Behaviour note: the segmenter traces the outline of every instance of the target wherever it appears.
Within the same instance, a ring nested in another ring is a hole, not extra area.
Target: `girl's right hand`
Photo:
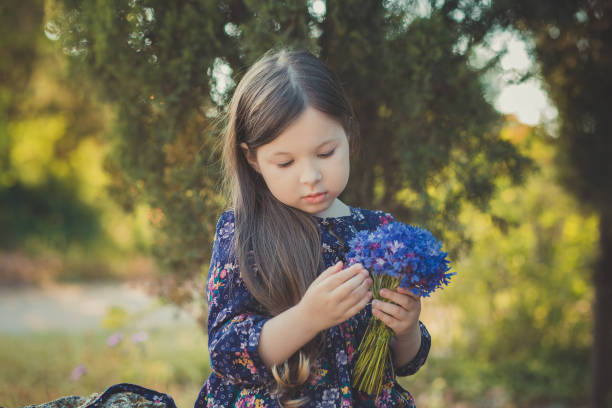
[[[313,329],[318,332],[343,322],[356,314],[365,307],[372,297],[370,289],[372,281],[367,270],[359,263],[342,270],[344,264],[340,261],[323,272],[313,281],[300,301],[297,305],[303,312],[306,318],[304,321],[314,324]]]

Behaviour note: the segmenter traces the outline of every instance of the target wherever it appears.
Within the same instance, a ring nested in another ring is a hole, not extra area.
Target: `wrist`
[[[304,304],[300,301],[294,306],[290,310],[297,322],[300,322],[304,330],[312,337],[316,336],[324,328],[320,328],[317,324],[317,319],[312,318],[313,314],[308,311]]]
[[[395,341],[400,344],[409,344],[413,343],[421,338],[421,331],[419,323],[418,322],[411,328],[407,330],[404,334],[395,336]]]
[[[408,330],[404,335],[398,336],[394,336],[391,346],[393,353],[396,366],[400,367],[411,361],[416,355],[421,347],[422,339],[422,335],[420,326],[419,324],[413,329]]]
[[[270,319],[263,325],[259,340],[258,350],[262,360],[270,368],[281,363],[289,358],[305,344],[314,338],[318,332],[312,327],[312,323],[303,309],[295,305]]]

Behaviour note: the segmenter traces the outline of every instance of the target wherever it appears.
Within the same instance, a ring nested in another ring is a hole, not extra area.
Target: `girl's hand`
[[[311,284],[297,306],[303,312],[304,322],[312,323],[314,331],[318,332],[343,322],[356,314],[366,306],[372,295],[370,289],[372,281],[367,270],[359,263],[342,270],[343,265],[341,261],[327,269],[316,278]]]
[[[418,323],[421,307],[420,296],[415,295],[407,289],[399,288],[395,291],[384,289],[380,289],[380,296],[388,299],[394,303],[376,300],[372,301],[372,311],[373,315],[382,321],[394,331],[396,339],[401,342],[404,338],[408,339],[415,331],[418,327]]]

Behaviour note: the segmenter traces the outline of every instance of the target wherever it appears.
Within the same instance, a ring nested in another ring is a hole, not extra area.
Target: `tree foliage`
[[[568,189],[573,192],[582,207],[594,211],[599,217],[599,257],[593,268],[593,281],[596,292],[593,308],[594,312],[594,332],[592,362],[592,392],[590,404],[594,407],[612,407],[612,324],[608,314],[612,307],[612,190],[610,180],[612,176],[612,138],[612,118],[608,111],[612,85],[612,3],[605,0],[543,2],[495,0],[475,28],[476,37],[496,27],[512,27],[535,40],[534,52],[549,93],[559,112],[561,126],[559,132],[559,148],[556,160],[559,166],[559,178]]]
[[[351,179],[342,197],[349,204],[392,211],[400,220],[429,227],[450,248],[460,276],[442,296],[456,320],[445,336],[436,337],[431,360],[412,386],[421,395],[440,393],[440,379],[451,387],[455,398],[437,406],[447,406],[458,400],[477,400],[501,383],[520,407],[549,403],[578,405],[587,395],[587,357],[592,340],[589,303],[594,297],[587,270],[596,262],[597,218],[579,213],[577,203],[586,204],[602,215],[608,206],[606,178],[609,174],[606,107],[609,15],[599,2],[443,1],[326,2],[275,2],[258,0],[166,2],[141,0],[98,2],[35,0],[3,6],[0,111],[0,245],[21,245],[30,233],[61,244],[88,236],[98,228],[97,218],[83,202],[94,202],[86,190],[100,180],[89,175],[83,163],[95,161],[104,153],[95,136],[108,126],[104,140],[113,149],[105,164],[113,197],[127,210],[136,211],[143,202],[150,206],[149,218],[156,230],[153,251],[168,274],[160,282],[159,293],[178,303],[192,299],[194,286],[202,288],[217,216],[228,205],[219,187],[220,155],[213,148],[219,136],[215,125],[235,86],[248,66],[267,49],[280,46],[306,47],[324,59],[338,74],[358,115],[362,133],[361,153],[351,161]],[[537,131],[514,131],[484,99],[483,77],[499,58],[478,69],[469,63],[473,51],[493,29],[512,26],[534,36],[540,69],[559,111],[562,125],[558,140]],[[70,62],[69,71],[39,43],[43,28]],[[89,96],[107,101],[114,114],[106,115],[92,105]],[[572,201],[552,181],[563,178],[578,198]],[[516,188],[535,161],[542,171],[528,178],[524,188]],[[37,69],[61,80],[52,87],[37,78]],[[458,256],[474,240],[471,255],[459,261]],[[417,4],[429,4],[428,11],[417,13]],[[450,353],[441,343],[453,339]]]
[[[485,211],[494,188],[493,179],[507,173],[517,183],[530,163],[507,142],[499,139],[500,117],[483,98],[479,72],[467,65],[468,49],[458,53],[454,48],[460,34],[457,22],[449,17],[446,10],[436,10],[428,17],[416,17],[409,25],[410,9],[387,3],[350,1],[330,2],[324,12],[316,2],[222,1],[203,0],[188,2],[138,1],[81,2],[68,0],[56,4],[56,13],[49,22],[60,30],[59,46],[72,51],[75,70],[82,70],[96,78],[101,94],[117,108],[115,148],[107,167],[113,174],[116,197],[128,206],[137,200],[145,200],[157,211],[159,232],[154,252],[177,281],[184,282],[205,270],[216,219],[227,203],[219,188],[219,155],[212,148],[218,135],[212,126],[245,69],[268,48],[283,46],[307,48],[323,58],[340,77],[353,104],[362,129],[361,155],[352,162],[352,176],[342,199],[355,205],[388,209],[404,221],[425,224],[442,238],[450,237],[451,250],[456,252],[466,241],[456,217],[464,202],[473,202]],[[176,288],[175,299],[189,299],[188,291]]]
[[[589,396],[589,356],[592,339],[591,305],[593,294],[589,273],[597,257],[597,217],[579,212],[575,199],[554,182],[559,169],[552,163],[558,147],[555,139],[538,128],[530,128],[510,121],[501,134],[535,160],[540,170],[528,178],[524,186],[512,187],[508,180],[499,179],[498,191],[491,203],[492,209],[509,222],[505,231],[494,227],[491,221],[472,208],[466,208],[461,217],[475,243],[469,256],[457,264],[458,276],[451,291],[445,294],[444,303],[453,310],[459,307],[457,326],[453,329],[454,352],[438,363],[441,367],[437,374],[447,379],[457,396],[469,400],[477,399],[497,385],[502,385],[518,406],[547,406],[554,403],[563,406],[581,406]]]
[[[64,74],[63,57],[57,54],[43,33],[44,2],[33,0],[28,2],[9,1],[0,6],[1,55],[0,62],[0,231],[0,249],[39,249],[43,247],[65,251],[71,243],[92,243],[103,234],[98,211],[83,198],[84,183],[96,184],[96,180],[83,180],[89,174],[83,172],[82,160],[92,160],[90,148],[96,143],[91,141],[102,127],[98,111],[84,93],[80,94]],[[80,84],[81,89],[86,90],[86,84]],[[86,138],[90,143],[82,143]]]

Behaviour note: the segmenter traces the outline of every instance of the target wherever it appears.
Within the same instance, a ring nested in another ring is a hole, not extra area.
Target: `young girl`
[[[371,230],[394,219],[389,213],[350,206],[337,199],[347,185],[349,174],[349,153],[355,150],[358,124],[338,81],[328,67],[307,51],[271,50],[251,67],[237,86],[229,108],[222,149],[226,183],[233,206],[218,219],[207,285],[209,350],[212,373],[200,391],[194,407],[298,407],[415,407],[412,396],[396,382],[394,377],[414,374],[425,362],[430,348],[430,335],[419,319],[421,299],[405,290],[381,292],[390,302],[371,302],[369,273],[360,264],[344,267],[348,241],[361,229]],[[387,367],[384,387],[378,396],[365,394],[351,388],[351,376],[358,346],[372,314],[381,320],[396,333],[391,347],[394,367]]]

